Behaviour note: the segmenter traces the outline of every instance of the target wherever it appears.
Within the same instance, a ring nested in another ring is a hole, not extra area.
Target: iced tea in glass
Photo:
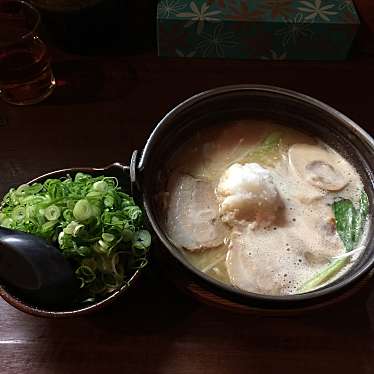
[[[16,0],[0,0],[0,98],[9,103],[19,105],[25,105],[38,103],[50,95],[55,87],[55,79],[51,68],[49,55],[45,43],[38,37],[38,28],[40,24],[40,14],[32,5],[24,1]]]

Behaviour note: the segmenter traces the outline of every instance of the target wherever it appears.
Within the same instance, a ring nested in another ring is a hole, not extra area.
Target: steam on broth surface
[[[177,152],[167,167],[167,182],[158,197],[164,201],[165,229],[172,242],[184,252],[187,259],[197,268],[211,277],[249,292],[271,295],[283,295],[299,293],[324,285],[346,271],[359,254],[363,233],[365,207],[361,209],[365,202],[362,182],[359,175],[352,165],[338,153],[319,140],[296,130],[267,121],[244,120],[200,131]],[[352,221],[357,222],[356,232],[362,234],[352,239],[355,248],[347,248],[347,242],[342,240],[343,230],[348,229],[345,218],[347,211],[346,206],[359,217]],[[357,249],[352,256],[346,256],[347,251]]]

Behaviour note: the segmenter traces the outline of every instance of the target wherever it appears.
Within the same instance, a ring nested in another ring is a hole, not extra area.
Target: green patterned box
[[[352,0],[193,0],[161,0],[158,4],[157,20],[158,24],[158,51],[160,56],[181,57],[212,58],[303,60],[341,60],[347,57],[360,22]]]

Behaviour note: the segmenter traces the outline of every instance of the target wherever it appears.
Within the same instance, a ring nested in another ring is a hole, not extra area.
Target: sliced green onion
[[[98,181],[93,184],[93,189],[98,192],[103,193],[107,192],[108,188],[108,184],[104,181]]]
[[[80,223],[75,221],[71,221],[64,229],[64,233],[69,235],[73,235],[75,228],[80,225]]]
[[[61,211],[59,207],[55,205],[50,205],[52,206],[47,207],[44,212],[45,217],[50,221],[54,221],[58,219],[60,217],[61,213]]]
[[[114,199],[113,196],[109,195],[106,195],[104,199],[104,204],[105,206],[110,208],[113,207],[114,203]]]
[[[98,243],[100,247],[101,247],[103,251],[106,251],[109,247],[109,245],[105,242],[103,240],[99,240]]]
[[[58,222],[58,220],[54,220],[54,221],[51,220],[49,221],[44,224],[43,224],[41,229],[43,233],[45,233],[49,232],[54,229],[54,228]]]
[[[17,195],[21,195],[26,194],[27,190],[31,187],[27,184],[23,184],[21,185],[16,189],[16,193]]]
[[[103,233],[102,235],[102,239],[106,242],[112,242],[115,238],[115,236],[109,233]]]
[[[89,266],[83,265],[82,264],[75,272],[75,273],[77,276],[82,282],[82,288],[85,284],[89,283],[91,283],[96,280],[96,275],[94,271]]]
[[[135,234],[133,238],[133,247],[139,249],[144,249],[149,247],[151,243],[151,236],[149,232],[145,230],[141,230],[136,233]]]
[[[325,283],[338,273],[349,261],[349,258],[344,258],[335,260],[328,265],[315,276],[311,279],[302,285],[302,287],[298,290],[301,292],[308,292]]]
[[[91,256],[93,251],[91,247],[89,246],[81,246],[77,248],[76,251],[77,254],[82,257],[86,257]],[[91,258],[87,258],[86,260],[89,260],[95,262],[95,260]]]
[[[124,241],[125,242],[129,242],[133,241],[134,235],[133,231],[127,228],[126,228],[124,229],[123,229],[122,233],[122,237]]]
[[[77,173],[73,180],[69,175],[61,179],[49,179],[42,183],[27,184],[9,190],[0,204],[0,226],[21,230],[44,238],[57,245],[65,257],[72,263],[77,279],[81,280],[82,292],[80,300],[95,300],[126,284],[136,271],[146,265],[148,249],[150,242],[150,235],[143,230],[143,212],[135,203],[133,198],[120,190],[117,179],[103,176],[96,177],[83,173]]]
[[[86,199],[91,200],[99,200],[101,199],[103,194],[100,192],[96,191],[92,191],[90,192],[86,195]]]
[[[7,219],[9,218],[5,215],[5,214],[0,212],[0,225]]]
[[[80,237],[84,231],[85,230],[85,226],[82,224],[80,224],[76,226],[73,231],[73,237]]]
[[[12,219],[17,222],[22,222],[26,217],[26,211],[25,207],[19,206],[15,208],[12,213]]]
[[[73,212],[74,217],[79,221],[85,221],[89,219],[92,215],[92,209],[90,204],[86,199],[82,199],[77,202],[74,207]]]
[[[10,218],[6,218],[4,219],[0,222],[0,225],[5,228],[11,228],[13,223],[13,220]]]

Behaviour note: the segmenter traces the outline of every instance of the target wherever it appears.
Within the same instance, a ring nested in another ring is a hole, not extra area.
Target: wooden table
[[[374,373],[374,294],[370,288],[333,309],[293,318],[270,318],[231,314],[204,306],[182,294],[164,279],[147,275],[138,289],[102,313],[74,320],[46,320],[28,316],[0,301],[0,373],[58,374],[79,373],[159,373],[182,374],[199,373],[210,374],[239,373]],[[221,85],[243,83],[263,83],[292,89],[314,96],[342,111],[374,135],[374,65],[373,46],[367,38],[367,30],[365,40],[350,61],[337,63],[296,62],[200,61],[158,59],[152,51],[127,56],[122,53],[86,57],[54,50],[54,66],[59,86],[52,97],[40,105],[20,108],[0,103],[0,114],[6,121],[0,121],[0,195],[10,187],[50,170],[74,166],[103,166],[114,161],[128,162],[132,150],[141,148],[150,132],[164,114],[182,100],[197,92]],[[374,29],[374,5],[372,0],[356,1],[369,29]]]

